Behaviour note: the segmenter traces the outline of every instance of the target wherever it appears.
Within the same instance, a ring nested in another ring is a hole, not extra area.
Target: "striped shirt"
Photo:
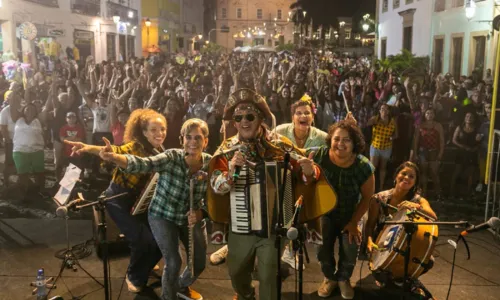
[[[154,217],[163,218],[180,226],[188,224],[186,214],[189,210],[190,194],[190,178],[189,169],[185,161],[185,151],[181,149],[170,149],[155,156],[144,158],[131,155],[126,155],[128,163],[125,172],[130,173],[160,173],[157,186],[149,208],[149,215]],[[201,209],[206,210],[204,199],[208,184],[207,180],[198,181],[194,188],[194,210]],[[202,154],[203,164],[201,171],[207,172],[211,155],[204,153]]]

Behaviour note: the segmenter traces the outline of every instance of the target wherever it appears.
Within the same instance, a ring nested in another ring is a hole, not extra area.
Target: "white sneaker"
[[[333,291],[338,285],[338,282],[336,281],[325,278],[324,279],[319,288],[318,289],[318,295],[323,298],[329,297]]]
[[[338,284],[341,294],[342,298],[345,299],[353,299],[354,297],[354,291],[349,280],[345,281],[339,281]]]
[[[215,252],[210,255],[210,263],[213,265],[218,265],[224,263],[228,254],[228,247],[229,246],[225,245]]]
[[[297,256],[292,255],[294,254],[290,251],[290,247],[287,245],[284,250],[283,254],[281,258],[281,261],[291,266],[293,269],[297,270],[298,268],[298,264],[299,260],[298,257],[298,253]],[[302,270],[305,270],[305,264],[302,265]]]
[[[140,287],[135,286],[128,278],[128,274],[126,274],[125,281],[126,281],[129,292],[136,293],[138,293],[142,291],[142,288]]]

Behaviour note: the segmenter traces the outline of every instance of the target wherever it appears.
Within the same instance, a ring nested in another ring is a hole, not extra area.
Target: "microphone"
[[[235,169],[233,175],[233,180],[236,181],[239,177],[239,175],[241,171],[241,166],[235,166]],[[239,145],[238,144],[239,148],[235,150],[231,149],[230,151],[236,151],[245,152],[249,151],[246,149],[248,149],[246,145]],[[235,146],[234,148],[236,148]]]
[[[287,234],[287,238],[290,240],[296,240],[298,237],[299,233],[296,227],[299,221],[299,216],[302,208],[303,200],[303,196],[301,195],[295,204],[295,210],[292,221],[291,227],[288,229]]]
[[[59,206],[56,210],[56,215],[59,217],[66,217],[68,213],[69,210],[71,210],[75,209],[76,206],[84,201],[83,199],[78,199],[71,201],[67,204],[62,206]]]
[[[469,233],[472,233],[488,229],[489,228],[496,229],[500,228],[500,219],[496,217],[491,217],[487,222],[474,226],[474,225],[465,230],[461,232],[460,236],[465,236]]]

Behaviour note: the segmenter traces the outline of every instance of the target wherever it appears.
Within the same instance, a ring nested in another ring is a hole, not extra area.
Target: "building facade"
[[[292,0],[216,0],[216,28],[210,28],[211,34],[216,36],[215,41],[220,45],[229,50],[239,46],[265,45],[272,47],[281,44],[294,42],[293,36],[294,24],[290,19],[291,13],[290,5],[296,1]]]
[[[390,55],[395,55],[406,49],[418,56],[424,56],[429,55],[430,51],[431,31],[432,9],[434,0],[378,0],[376,11],[377,15],[376,19],[378,24],[377,32],[376,53],[379,58],[384,58]]]
[[[200,46],[203,39],[204,9],[203,0],[142,0],[142,16],[141,25],[143,54],[147,55],[149,50],[153,51],[158,48],[165,52],[174,52],[191,50]],[[202,38],[198,38],[201,34]]]
[[[124,59],[130,56],[141,56],[140,32],[137,28],[141,16],[140,5],[140,0],[116,0],[111,1],[101,0],[12,0],[2,2],[0,9],[0,17],[2,41],[2,52],[11,51],[18,56],[33,57],[34,51],[43,51],[43,45],[57,45],[50,51],[50,56],[66,57],[69,50],[76,48],[81,60],[92,54],[97,62],[104,60]],[[33,27],[30,23],[36,28],[36,36],[32,39],[26,39],[29,29]]]
[[[468,0],[435,0],[432,9],[431,38],[431,63],[433,71],[440,73],[450,73],[457,77],[461,75],[469,75],[476,69],[481,75],[488,68],[493,69],[496,54],[495,45],[497,44],[498,34],[492,31],[492,21],[495,16],[499,14],[499,7],[495,6],[495,0],[475,0],[475,11],[471,18],[467,18],[465,11],[464,5]]]

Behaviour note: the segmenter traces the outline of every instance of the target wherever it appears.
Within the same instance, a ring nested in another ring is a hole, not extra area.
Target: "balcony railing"
[[[74,13],[91,16],[100,16],[100,0],[71,0],[71,9],[73,13]]]
[[[58,0],[24,0],[26,1],[42,5],[52,7],[59,7]]]
[[[120,16],[120,21],[123,22],[129,22],[134,25],[138,25],[138,11],[129,7],[123,5],[108,1],[107,4],[107,15],[106,17],[111,20],[113,16]],[[130,11],[132,15],[130,19],[129,15]]]

